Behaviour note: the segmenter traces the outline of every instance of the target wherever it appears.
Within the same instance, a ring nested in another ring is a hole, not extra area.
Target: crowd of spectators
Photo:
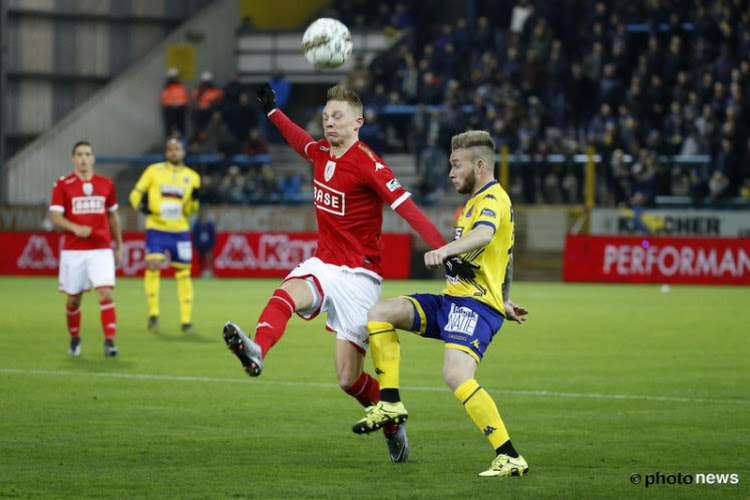
[[[203,202],[209,204],[245,204],[296,203],[302,200],[302,177],[296,172],[279,173],[263,162],[252,161],[253,157],[268,155],[269,145],[259,126],[260,110],[254,98],[253,90],[242,83],[236,73],[231,74],[226,84],[222,88],[216,84],[210,71],[204,71],[200,76],[200,83],[191,94],[180,80],[178,71],[170,67],[161,97],[166,137],[181,140],[188,153],[199,159],[207,155],[218,155],[218,161],[203,162],[199,160],[191,162],[191,166],[197,169],[202,177],[201,197]],[[290,86],[281,70],[275,70],[270,80],[276,92],[278,102],[283,106],[289,98]],[[248,160],[240,164],[231,162],[238,155],[244,155]]]
[[[583,198],[583,164],[576,158],[592,146],[599,156],[596,197],[598,206],[653,206],[659,196],[686,196],[696,204],[722,204],[741,196],[750,201],[750,106],[750,8],[748,0],[632,0],[590,1],[474,0],[474,15],[467,18],[465,9],[434,0],[389,2],[369,0],[336,0],[325,14],[339,18],[353,29],[383,29],[395,43],[369,61],[357,54],[345,83],[360,94],[366,107],[360,138],[380,153],[412,153],[420,181],[412,187],[425,203],[438,202],[446,186],[451,136],[468,128],[490,130],[498,146],[511,155],[511,193],[518,203],[580,203]],[[264,154],[269,146],[259,129],[259,114],[250,92],[235,75],[220,89],[206,71],[185,106],[194,112],[177,113],[165,106],[166,133],[183,137],[190,153],[216,152],[227,158],[236,153]],[[267,166],[226,166],[207,174],[209,200],[246,203],[292,199],[291,190],[305,180],[291,174],[277,175]],[[279,105],[284,108],[291,87],[280,69],[270,77]],[[306,128],[313,137],[323,137],[319,115],[313,110]],[[165,89],[177,79],[172,73]]]
[[[346,83],[360,93],[368,109],[363,139],[383,152],[412,151],[422,180],[419,190],[426,199],[438,197],[445,183],[450,136],[470,127],[490,130],[499,146],[505,147],[511,154],[528,155],[531,161],[512,168],[513,189],[519,202],[581,202],[581,167],[571,162],[573,153],[584,153],[591,144],[601,156],[597,203],[613,206],[652,205],[660,195],[688,195],[697,203],[718,203],[735,196],[750,197],[750,154],[748,93],[750,89],[750,11],[747,0],[618,0],[594,3],[582,1],[476,0],[476,18],[455,17],[444,23],[424,22],[424,12],[432,2],[334,2],[341,19],[354,26],[375,27],[402,34],[395,46],[368,61],[357,59]],[[411,120],[390,112],[389,105],[416,105]],[[705,155],[710,160],[687,163],[672,161],[673,155]],[[551,164],[549,156],[558,152],[565,160]]]

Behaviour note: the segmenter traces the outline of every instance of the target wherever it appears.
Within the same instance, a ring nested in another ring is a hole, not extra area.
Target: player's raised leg
[[[307,310],[315,305],[315,297],[307,283],[304,279],[296,278],[290,278],[283,283],[281,287],[275,290],[264,308],[256,325],[256,331],[254,340],[245,334],[235,323],[228,322],[224,325],[222,333],[227,346],[239,359],[249,376],[259,376],[263,369],[263,360],[270,349],[274,345],[280,340],[284,333],[289,320],[298,309],[297,303],[301,305],[302,310]]]
[[[247,374],[251,376],[259,376],[263,369],[263,359],[260,347],[241,330],[239,326],[231,322],[227,322],[223,327],[222,334],[227,347],[237,356]]]
[[[380,302],[373,306],[368,313],[368,321],[367,328],[369,333],[370,347],[380,386],[379,402],[371,408],[367,409],[366,416],[353,426],[353,433],[368,433],[385,426],[402,423],[408,419],[408,413],[400,398],[399,390],[400,346],[395,328],[407,329],[412,328],[414,313],[414,308],[408,300],[399,298]]]
[[[494,401],[487,391],[479,385],[474,376],[478,362],[474,354],[454,348],[446,347],[444,358],[444,379],[471,418],[479,429],[489,441],[496,453],[496,457],[493,461],[489,469],[478,475],[488,477],[525,475],[528,471],[528,463],[520,456],[511,443],[507,430]]]
[[[288,323],[292,315],[298,310],[306,310],[314,304],[314,297],[308,285],[304,280],[295,278],[287,281],[274,291],[261,313],[256,325],[255,341],[260,347],[264,358],[268,351],[279,341],[285,332]]]

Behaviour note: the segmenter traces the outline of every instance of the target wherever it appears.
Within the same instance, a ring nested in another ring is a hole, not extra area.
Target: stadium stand
[[[597,2],[592,10],[583,2],[487,2],[474,2],[477,16],[455,18],[429,25],[407,23],[401,38],[392,48],[375,56],[367,67],[352,68],[347,82],[359,90],[382,124],[386,151],[408,152],[415,157],[419,175],[423,158],[444,162],[450,136],[466,127],[491,129],[498,143],[514,155],[513,195],[526,203],[580,202],[581,176],[573,155],[584,153],[590,144],[600,153],[597,200],[600,205],[622,206],[670,203],[689,198],[692,204],[747,204],[750,182],[746,158],[749,154],[745,96],[748,88],[748,14],[743,2],[715,2],[709,7],[678,2]],[[393,32],[401,19],[420,18],[403,14],[419,6],[401,2],[392,7],[374,2],[367,18]],[[340,17],[357,25],[344,4],[340,4]],[[432,184],[425,189],[438,194],[442,186]]]
[[[196,88],[190,101],[191,117],[181,135],[202,173],[213,176],[217,186],[227,185],[230,167],[237,166],[251,185],[257,184],[267,159],[249,160],[241,155],[271,154],[284,172],[293,160],[274,144],[273,130],[268,128],[253,99],[253,84],[271,79],[282,103],[291,91],[295,95],[290,112],[316,136],[317,90],[340,80],[359,92],[367,107],[362,138],[403,168],[397,173],[425,204],[455,203],[445,183],[450,136],[467,128],[490,129],[510,168],[510,193],[519,203],[578,204],[584,200],[583,170],[590,146],[596,151],[597,179],[595,198],[597,206],[747,206],[750,196],[750,136],[747,99],[750,83],[750,16],[746,1],[686,2],[673,1],[537,2],[526,0],[477,0],[462,6],[432,1],[377,2],[368,0],[352,2],[334,1],[313,16],[337,16],[353,30],[356,55],[336,72],[313,72],[298,52],[301,25],[292,31],[255,26],[251,18],[238,16],[233,44],[236,48],[235,74],[203,68],[203,77],[212,76],[216,99],[201,109]],[[232,197],[232,203],[251,202],[253,189],[243,187],[245,195]],[[277,178],[271,202],[285,200]]]

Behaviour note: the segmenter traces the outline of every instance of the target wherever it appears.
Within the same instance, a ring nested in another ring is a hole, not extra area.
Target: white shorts
[[[307,320],[314,318],[321,312],[327,312],[326,328],[336,333],[336,338],[351,342],[365,352],[369,344],[369,334],[367,330],[367,314],[370,308],[378,302],[381,289],[380,281],[376,276],[325,263],[316,256],[303,262],[290,272],[284,281],[294,278],[302,278],[306,279],[315,297],[314,304],[309,310],[297,312],[299,316]]]
[[[98,249],[94,250],[61,250],[59,272],[59,290],[68,294],[77,294],[90,289],[92,284],[94,288],[115,287],[115,269],[114,254],[111,249]]]

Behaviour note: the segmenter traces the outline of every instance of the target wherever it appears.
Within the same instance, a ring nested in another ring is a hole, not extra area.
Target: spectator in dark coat
[[[213,274],[213,253],[216,243],[216,232],[214,222],[205,209],[201,208],[195,221],[192,228],[192,235],[193,245],[196,249],[198,254],[198,271],[202,277],[211,277]]]

